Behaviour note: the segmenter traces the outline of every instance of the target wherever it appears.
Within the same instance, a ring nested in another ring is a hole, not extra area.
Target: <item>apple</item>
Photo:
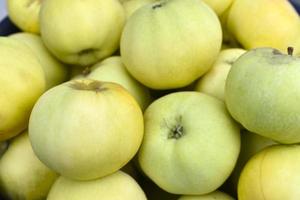
[[[218,16],[221,16],[230,6],[234,0],[221,0],[223,1],[217,0],[202,0],[211,7],[215,12]]]
[[[250,132],[246,130],[242,130],[241,133],[241,148],[239,157],[236,165],[232,173],[228,179],[227,180],[225,184],[226,189],[230,190],[231,193],[237,193],[237,187],[239,178],[242,170],[245,165],[250,158],[257,153],[263,149],[269,146],[277,144],[275,141]]]
[[[66,63],[81,65],[90,65],[113,54],[119,47],[119,42],[125,21],[125,16],[123,8],[121,4],[118,0],[91,0],[87,1],[77,0],[48,0],[43,2],[40,13],[40,21],[41,35],[44,42],[47,47],[57,58]]]
[[[225,84],[228,73],[232,65],[240,56],[246,52],[244,49],[236,48],[234,48],[230,49],[222,50],[218,56],[217,59],[210,70],[198,80],[195,86],[195,90],[201,92],[211,95],[223,101],[225,97],[224,96]]]
[[[233,118],[245,127],[249,131],[274,140],[278,142],[287,144],[300,142],[300,79],[298,78],[300,75],[300,58],[290,55],[282,54],[279,50],[271,48],[258,48],[249,51],[238,58],[231,68],[226,81],[225,92],[225,100],[227,107]]]
[[[52,185],[58,176],[58,175],[43,164],[35,155],[32,149],[27,132],[26,131],[11,140],[8,148],[0,160],[0,186],[1,194],[3,194],[8,198],[13,200],[16,199],[27,199],[34,200],[45,199]]]
[[[238,184],[238,200],[264,200],[268,199],[273,200],[281,200],[286,199],[291,200],[295,200],[299,199],[300,193],[299,189],[300,181],[300,147],[297,143],[296,145],[275,145],[268,147],[256,154],[248,161],[243,170],[240,177]]]
[[[39,14],[42,0],[7,0],[7,9],[9,17],[15,25],[19,27],[22,30],[26,32],[34,33],[35,34],[39,34],[40,30],[39,25]]]
[[[79,180],[89,180],[102,177],[117,171],[130,161],[137,152],[140,146],[143,135],[143,117],[141,109],[135,99],[121,86],[115,83],[103,82],[90,79],[76,79],[52,88],[42,95],[33,108],[29,123],[29,134],[33,149],[40,160],[53,170],[62,175],[69,178]]]
[[[235,0],[232,5],[229,11],[227,23],[227,28],[243,46],[244,48],[249,49],[260,47],[272,47],[280,50],[285,51],[288,46],[294,46],[296,54],[300,52],[300,22],[298,14],[289,1],[285,0],[273,1],[275,0]]]
[[[137,10],[143,6],[151,3],[155,2],[155,0],[130,0],[123,2],[123,5],[125,13],[127,19],[129,19],[130,16]]]
[[[208,193],[217,189],[228,178],[236,163],[240,149],[240,138],[239,127],[229,115],[223,102],[215,98],[205,94],[191,91],[192,92],[178,92],[167,95],[156,100],[147,108],[144,114],[145,126],[144,138],[138,154],[138,159],[140,167],[147,176],[161,188],[169,193],[187,195],[199,195]]]
[[[66,178],[62,176],[58,178],[54,185],[52,187],[46,200],[93,200],[97,199],[110,200],[147,200],[147,199],[143,191],[140,187],[135,180],[125,173],[118,170],[117,172],[99,179],[87,181],[77,181]]]
[[[29,33],[21,32],[22,33],[17,33],[9,36],[16,39],[20,41],[25,43],[35,54],[38,58],[44,71],[46,80],[46,89],[48,89],[65,81],[68,79],[69,72],[68,71],[67,66],[64,65],[51,55],[50,53],[44,45],[42,40],[40,36]]]
[[[39,97],[45,90],[45,77],[40,63],[31,50],[23,43],[12,38],[4,37],[0,37],[0,106],[0,141],[3,141],[13,137],[26,129],[28,122],[31,110],[33,106]]]
[[[223,192],[217,190],[217,191],[212,192],[208,194],[200,195],[190,195],[182,196],[177,200],[234,200],[234,198],[233,198],[227,194]]]
[[[210,7],[203,2],[198,0],[163,0],[142,7],[135,12],[126,23],[121,39],[120,49],[122,60],[131,75],[143,84],[152,89],[172,89],[187,86],[209,70],[220,50],[222,41],[222,35],[221,26],[217,16]]]
[[[136,99],[140,106],[143,111],[150,104],[151,98],[149,89],[144,86],[133,78],[128,72],[122,62],[120,56],[114,56],[106,59],[101,62],[97,63],[90,68],[82,71],[81,76],[76,77],[84,77],[96,80],[117,83],[123,86]]]

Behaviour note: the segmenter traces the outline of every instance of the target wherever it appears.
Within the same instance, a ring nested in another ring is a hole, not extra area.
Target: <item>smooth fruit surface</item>
[[[295,143],[300,142],[300,78],[300,58],[284,54],[275,49],[269,48],[258,48],[249,51],[240,57],[233,65],[228,75],[225,90],[225,99],[227,107],[233,118],[239,122],[248,130],[281,143]]]
[[[233,120],[228,113],[223,102],[213,97],[197,92],[177,92],[165,96],[154,101],[146,110],[144,114],[145,126],[145,135],[138,156],[139,163],[144,173],[160,187],[169,193],[180,194],[203,194],[211,192],[215,190],[228,178],[234,167],[240,150],[240,140],[239,127]]]
[[[126,67],[133,77],[148,87],[154,89],[169,89],[187,86],[202,75],[209,70],[220,50],[222,41],[222,35],[221,26],[218,18],[211,8],[201,1],[195,0],[174,0],[166,1],[162,0],[145,6],[135,12],[126,23],[124,30],[122,34],[120,47],[122,60]]]
[[[215,191],[213,192],[208,194],[202,195],[195,196],[197,195],[190,195],[182,196],[177,200],[234,200],[234,198],[233,198],[227,194],[223,192],[219,191]]]
[[[89,180],[102,177],[112,173],[118,170],[131,160],[136,153],[141,143],[143,135],[143,118],[141,110],[133,97],[124,88],[117,84],[104,82],[88,79],[80,79],[64,83],[49,90],[41,97],[35,105],[30,117],[29,128],[29,135],[34,150],[39,159],[52,169],[57,172],[66,177],[79,180]]]

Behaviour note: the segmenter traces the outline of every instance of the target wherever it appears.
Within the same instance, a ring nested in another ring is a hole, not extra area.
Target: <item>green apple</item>
[[[295,52],[300,53],[300,22],[298,14],[289,1],[283,0],[235,0],[232,5],[229,11],[227,23],[228,29],[243,46],[244,48],[249,49],[260,47],[272,47],[284,51],[289,46],[295,47]]]
[[[96,80],[110,82],[118,83],[119,84],[129,91],[130,94],[136,99],[140,106],[143,111],[150,104],[151,98],[149,89],[144,86],[133,78],[128,72],[122,62],[120,56],[113,56],[115,57],[110,57],[98,63],[93,66],[88,70],[83,70],[82,75],[77,77],[84,77]]]
[[[7,0],[7,9],[9,17],[15,25],[19,27],[22,30],[26,32],[30,32],[32,33],[39,34],[40,30],[39,25],[39,14],[42,0]]]
[[[46,89],[48,89],[65,81],[68,79],[68,71],[67,66],[64,65],[51,55],[50,53],[44,45],[42,40],[40,36],[29,33],[25,33],[23,32],[21,33],[17,33],[10,36],[11,37],[23,42],[27,45],[28,45],[38,58],[44,71],[46,80]]]
[[[144,173],[160,187],[169,193],[178,194],[197,195],[209,193],[217,189],[228,178],[236,163],[240,149],[240,138],[239,127],[229,115],[223,102],[215,98],[205,94],[191,91],[192,92],[178,92],[167,95],[156,100],[147,108],[144,115],[145,125],[145,131],[143,141],[138,154],[139,163]]]
[[[119,42],[125,21],[125,17],[124,10],[121,4],[118,0],[90,0],[86,1],[78,0],[48,0],[43,2],[40,13],[41,36],[47,47],[57,58],[66,63],[82,65],[89,65],[95,63],[100,60],[113,54],[119,47]]]
[[[0,186],[1,194],[5,194],[5,196],[12,200],[24,199],[36,200],[45,199],[52,185],[58,176],[58,175],[43,164],[35,155],[32,149],[27,132],[27,131],[14,138],[10,142],[8,149],[0,160]]]
[[[263,149],[267,147],[272,145],[277,144],[275,141],[250,132],[245,130],[242,130],[241,135],[241,149],[239,157],[236,165],[232,173],[228,179],[227,180],[225,186],[230,192],[235,193],[237,192],[237,187],[239,178],[242,170],[245,165],[250,158],[257,153]]]
[[[230,6],[234,0],[220,0],[222,1],[218,0],[202,0],[211,7],[215,12],[218,16],[221,16]]]
[[[225,88],[225,84],[227,76],[232,65],[240,56],[246,52],[244,49],[234,48],[230,49],[222,50],[218,56],[217,59],[210,70],[203,76],[198,81],[195,86],[195,90],[201,92],[211,95],[219,99],[224,101],[225,96],[224,92]]]
[[[157,0],[129,0],[124,2],[123,1],[123,5],[125,13],[127,19],[129,19],[130,16],[137,10],[143,6],[148,4],[151,3],[155,2]]]
[[[126,23],[121,39],[120,47],[122,60],[129,72],[136,79],[148,87],[154,89],[168,89],[184,87],[190,84],[210,69],[220,50],[222,41],[222,35],[221,26],[218,18],[211,8],[201,1],[197,0],[163,0],[142,7],[135,12]]]
[[[190,195],[182,196],[177,200],[234,200],[234,198],[233,198],[227,194],[223,192],[217,190],[217,191],[212,192],[208,194],[200,195]]]
[[[39,97],[45,90],[45,79],[43,70],[40,63],[32,51],[23,43],[15,39],[6,37],[0,37],[0,106],[0,141],[8,139],[18,134],[26,129],[31,110],[33,106]]]
[[[296,143],[300,142],[300,80],[300,70],[299,66],[300,62],[300,58],[284,54],[277,50],[272,48],[258,48],[249,51],[241,56],[233,65],[227,77],[225,89],[225,99],[227,107],[232,116],[249,131],[274,140],[281,143]]]
[[[119,85],[114,83],[102,82],[90,79],[80,79],[67,82],[51,89],[42,95],[33,108],[29,123],[29,134],[33,149],[40,160],[50,168],[62,175],[69,178],[79,180],[89,180],[102,177],[117,171],[130,161],[137,152],[142,140],[143,134],[143,117],[142,112],[137,102],[129,93],[129,92]]]
[[[274,200],[298,200],[300,195],[299,184],[300,186],[300,147],[297,143],[297,145],[275,145],[268,147],[256,154],[248,161],[243,170],[240,177],[238,185],[238,199],[241,200],[267,200],[265,199]]]
[[[52,187],[46,200],[94,200],[98,199],[109,200],[147,200],[147,199],[143,191],[140,187],[135,180],[125,173],[117,170],[117,172],[99,179],[87,181],[76,181],[60,176]]]

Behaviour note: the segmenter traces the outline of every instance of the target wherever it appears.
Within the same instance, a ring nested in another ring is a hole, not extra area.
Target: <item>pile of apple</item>
[[[20,200],[146,200],[234,200],[300,200],[300,70],[300,18],[288,0],[83,0],[7,0],[9,18],[23,31],[0,39],[0,189],[1,199]]]

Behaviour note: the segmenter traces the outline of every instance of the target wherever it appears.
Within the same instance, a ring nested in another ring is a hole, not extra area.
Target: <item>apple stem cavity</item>
[[[82,75],[85,76],[89,75],[91,73],[91,69],[88,65],[87,68],[86,66],[82,72]]]
[[[107,90],[109,88],[103,87],[103,82],[94,80],[90,81],[92,82],[87,82],[80,80],[75,80],[77,81],[72,81],[69,85],[69,87],[76,90],[80,90],[93,91],[97,93],[100,92]]]
[[[164,6],[166,2],[162,1],[163,2],[154,3],[156,4],[152,5],[152,9],[154,10],[158,8],[160,8]]]
[[[292,47],[288,47],[287,49],[288,55],[292,56],[293,54],[294,48]]]

